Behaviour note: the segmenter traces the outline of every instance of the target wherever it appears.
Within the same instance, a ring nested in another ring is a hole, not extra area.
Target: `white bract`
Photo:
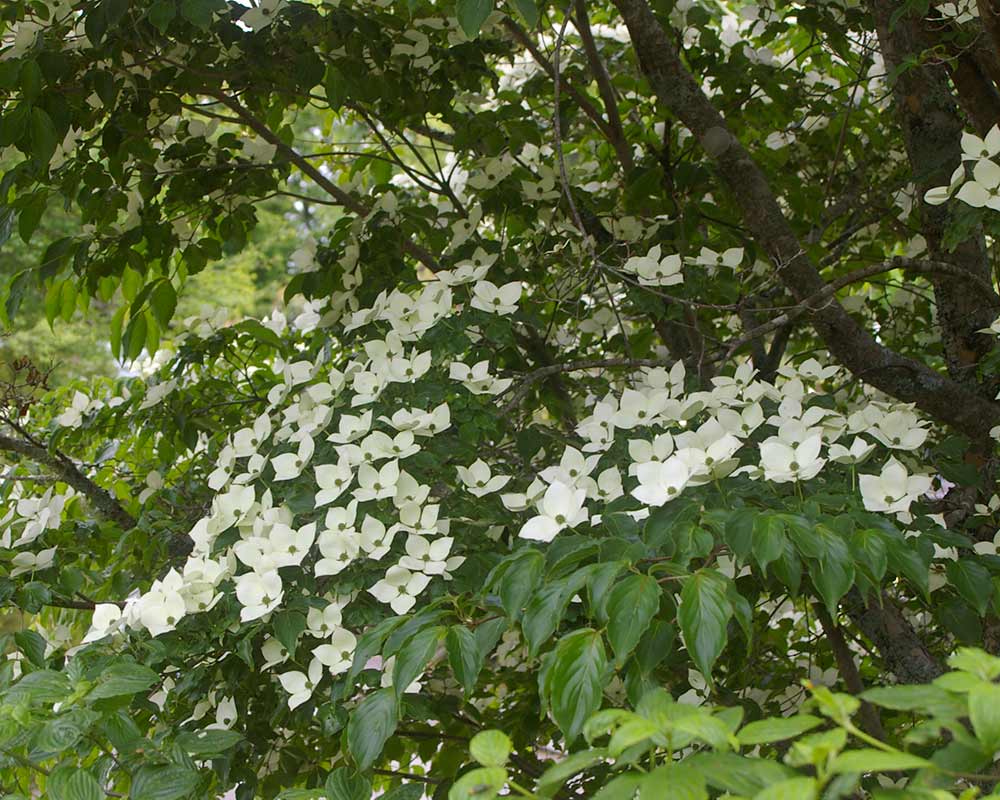
[[[518,535],[523,538],[546,542],[550,541],[562,530],[568,527],[573,527],[587,520],[588,515],[584,505],[587,490],[574,488],[557,480],[549,486],[537,504],[538,514],[523,525]]]

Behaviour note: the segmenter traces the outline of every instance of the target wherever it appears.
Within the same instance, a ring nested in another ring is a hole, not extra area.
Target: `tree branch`
[[[813,325],[835,358],[856,375],[863,375],[866,382],[904,402],[914,402],[921,410],[980,441],[989,437],[989,429],[1000,422],[1000,406],[980,394],[914,360],[905,357],[880,344],[870,332],[860,326],[834,298],[812,299],[827,286],[798,240],[763,172],[728,128],[721,114],[716,110],[682,62],[676,47],[645,0],[614,0],[628,28],[641,68],[661,102],[691,130],[708,155],[718,163],[720,176],[728,186],[752,235],[768,256],[782,282],[798,301],[807,305],[813,316]]]
[[[586,0],[575,0],[575,13],[574,24],[580,35],[589,66],[601,96],[612,137],[610,141],[625,172],[631,171],[633,164],[632,152],[624,133],[616,96],[611,80],[598,51],[589,22],[586,6]]]
[[[118,525],[124,530],[130,530],[136,526],[136,521],[118,502],[111,494],[82,473],[70,459],[61,453],[52,453],[40,445],[6,436],[0,436],[0,451],[16,454],[27,458],[50,471],[59,479],[88,498],[101,515]]]
[[[332,197],[344,208],[362,217],[366,217],[371,212],[364,204],[340,188],[327,177],[305,157],[283,141],[265,124],[235,98],[226,95],[218,90],[205,90],[206,94],[215,98],[230,109],[239,117],[240,121],[266,141],[275,146],[279,152]],[[435,258],[421,246],[407,239],[402,239],[401,244],[403,251],[420,262],[433,271],[441,269]]]

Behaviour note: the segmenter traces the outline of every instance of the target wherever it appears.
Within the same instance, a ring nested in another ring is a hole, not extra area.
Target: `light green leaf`
[[[974,730],[985,751],[995,753],[1000,747],[1000,685],[989,683],[984,683],[969,692],[968,699],[968,714]]]
[[[872,773],[877,772],[900,771],[933,767],[932,763],[923,758],[904,752],[898,752],[892,753],[872,748],[845,751],[834,758],[831,767],[831,771],[836,774],[854,772]]]
[[[821,725],[824,721],[814,716],[802,714],[785,718],[771,718],[749,723],[738,732],[737,737],[741,745],[748,746],[774,742],[793,738]]]
[[[471,739],[469,747],[471,756],[482,765],[488,767],[501,767],[505,765],[512,750],[512,744],[510,738],[501,731],[493,730],[479,732]]]

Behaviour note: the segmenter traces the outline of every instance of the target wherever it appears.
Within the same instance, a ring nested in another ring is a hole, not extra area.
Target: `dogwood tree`
[[[1000,426],[994,238],[1000,228],[1000,3],[903,0],[586,2],[201,0],[13,0],[2,5],[0,238],[37,242],[40,222],[57,204],[80,222],[5,286],[8,324],[37,297],[51,324],[112,310],[108,340],[122,376],[49,390],[45,366],[21,357],[4,365],[0,410],[3,471],[0,598],[7,610],[0,678],[0,788],[8,798],[422,798],[558,797],[655,798],[973,797],[993,792],[1000,739],[1000,523],[996,447]],[[245,248],[263,201],[294,203],[295,249],[282,304],[261,320],[210,307],[196,318],[174,314],[191,276]]]

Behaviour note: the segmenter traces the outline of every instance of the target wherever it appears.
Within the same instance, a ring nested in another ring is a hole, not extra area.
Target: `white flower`
[[[1000,210],[1000,167],[995,162],[988,160],[981,160],[976,162],[973,171],[973,180],[966,181],[958,191],[957,198],[974,207],[988,207],[994,210]]]
[[[790,445],[773,436],[760,445],[760,463],[765,479],[779,483],[810,479],[816,476],[826,461],[819,457],[823,438],[818,434],[814,434],[797,445]]]
[[[537,507],[540,514],[534,517],[522,526],[518,535],[522,538],[548,542],[552,540],[560,531],[567,527],[573,527],[587,520],[588,515],[584,505],[587,490],[574,488],[556,480],[549,486],[538,503]]]
[[[353,661],[353,655],[357,645],[357,640],[353,633],[343,628],[336,628],[331,633],[329,643],[318,646],[313,652],[314,657],[329,669],[332,675],[338,675],[350,669]]]
[[[729,248],[722,253],[718,253],[710,248],[702,247],[698,256],[691,259],[691,263],[708,267],[710,272],[714,273],[715,269],[722,266],[732,269],[737,268],[743,259],[744,253],[743,248]]]
[[[920,475],[910,476],[904,466],[894,458],[890,458],[879,475],[859,475],[859,486],[865,508],[870,511],[890,513],[907,513],[911,503],[921,495],[931,490],[931,477]]]
[[[508,283],[500,287],[487,280],[481,280],[475,285],[473,292],[472,307],[491,313],[495,313],[499,315],[507,315],[515,312],[523,289],[522,284],[516,281]]]
[[[313,543],[315,537],[316,523],[312,522],[296,530],[288,525],[281,523],[274,524],[268,538],[273,549],[272,556],[274,565],[280,567],[299,565],[308,553]]]
[[[259,416],[255,421],[252,427],[239,430],[233,437],[233,449],[237,457],[248,457],[256,454],[260,444],[271,434],[271,419],[266,413]]]
[[[241,611],[241,620],[245,622],[262,617],[277,607],[283,598],[283,588],[281,578],[276,570],[270,570],[261,574],[253,572],[239,576],[235,579],[237,599],[243,607]]]
[[[608,503],[624,495],[621,475],[617,468],[609,467],[600,473],[596,481],[589,477],[581,481],[580,486],[586,490],[588,498]]]
[[[664,390],[648,390],[643,392],[630,389],[626,389],[622,394],[620,402],[619,410],[614,419],[615,426],[624,429],[629,429],[642,425],[651,425],[659,415],[666,408],[670,398]]]
[[[111,603],[100,603],[95,606],[90,629],[81,642],[87,643],[101,639],[120,629],[122,622],[122,610],[118,605]]]
[[[661,258],[661,245],[656,245],[648,251],[646,256],[629,258],[623,266],[624,270],[636,274],[641,285],[666,286],[683,283],[684,279],[682,272],[682,259],[678,254],[672,254]]]
[[[359,539],[360,546],[371,560],[379,560],[387,554],[391,545],[397,529],[395,527],[388,530],[380,520],[367,514],[361,528]]]
[[[891,411],[880,418],[868,431],[874,437],[887,447],[892,449],[909,450],[916,450],[927,440],[928,432],[924,427],[925,423],[913,412],[905,409]]]
[[[317,638],[325,638],[341,624],[342,618],[342,610],[340,605],[334,601],[322,609],[311,607],[307,614],[307,632]]]
[[[57,548],[53,547],[39,551],[37,554],[29,552],[19,552],[12,559],[11,563],[14,568],[10,573],[10,578],[24,573],[43,570],[49,568],[54,562],[54,558]]]
[[[368,590],[378,600],[383,603],[388,603],[394,612],[398,614],[403,614],[409,611],[415,604],[417,596],[424,590],[431,580],[429,576],[419,572],[415,573],[397,565],[389,568],[384,577]]]
[[[175,629],[176,625],[187,613],[186,604],[180,592],[183,583],[176,571],[172,570],[162,581],[155,581],[149,592],[143,595],[138,602],[138,615],[140,621],[154,637]]]
[[[595,469],[600,459],[600,455],[585,456],[578,450],[568,445],[565,449],[559,465],[546,468],[540,474],[541,479],[549,483],[560,482],[571,487],[575,486]]]
[[[439,575],[444,573],[447,565],[448,556],[453,542],[453,538],[445,537],[437,539],[432,542],[422,536],[411,534],[407,537],[406,548],[407,555],[400,558],[399,565],[414,572],[423,572],[430,575]]]
[[[876,445],[870,444],[860,437],[855,437],[849,449],[839,444],[834,444],[829,447],[828,456],[831,461],[843,464],[861,464],[874,450]]]
[[[323,664],[315,657],[308,666],[308,675],[298,671],[284,673],[277,676],[285,691],[289,693],[288,704],[289,709],[293,709],[310,699],[315,688],[322,678]]]
[[[458,466],[456,468],[459,477],[472,494],[478,498],[500,490],[511,480],[510,476],[492,476],[490,468],[482,459],[478,459],[468,467]]]
[[[346,444],[362,437],[370,430],[372,422],[372,412],[368,411],[359,416],[344,414],[338,420],[338,433],[329,435],[326,440],[336,444]]]
[[[391,498],[396,494],[396,488],[400,475],[399,465],[397,460],[387,462],[379,470],[368,464],[362,464],[358,471],[358,487],[353,492],[353,497],[360,502]]]
[[[662,462],[653,461],[638,465],[636,472],[640,485],[631,491],[631,495],[646,505],[660,506],[680,495],[691,477],[691,470],[684,460],[675,455]]]
[[[961,144],[963,152],[962,159],[967,160],[990,159],[1000,153],[1000,127],[994,125],[983,139],[969,132],[963,132],[961,139]]]
[[[91,401],[89,397],[81,392],[76,391],[73,397],[69,408],[56,418],[55,422],[62,427],[75,428],[81,424],[84,415],[89,412],[101,407],[103,404],[98,400]]]
[[[343,458],[335,465],[319,465],[315,467],[316,482],[320,489],[315,496],[315,507],[321,507],[334,501],[350,486],[353,480],[353,472],[349,464]]]
[[[360,545],[353,529],[347,532],[331,530],[325,530],[319,535],[318,546],[323,558],[318,559],[314,567],[314,573],[316,577],[338,574],[350,564],[358,555],[360,551]]]
[[[489,373],[489,364],[488,360],[483,360],[470,367],[459,361],[451,362],[449,369],[449,375],[451,379],[459,381],[473,394],[488,394],[495,395],[505,391],[513,382],[512,378],[502,379],[496,378]]]
[[[313,455],[315,445],[311,437],[305,435],[300,442],[296,453],[282,454],[271,459],[271,464],[275,473],[275,480],[280,481],[293,479],[299,476]]]

